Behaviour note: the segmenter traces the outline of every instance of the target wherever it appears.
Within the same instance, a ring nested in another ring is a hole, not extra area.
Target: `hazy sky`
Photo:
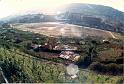
[[[110,6],[114,8],[119,10],[124,11],[124,0],[0,0],[0,18],[2,18],[16,13],[20,13],[24,11],[33,10],[40,10],[50,14],[50,13],[54,13],[59,7],[60,6],[71,3],[85,3],[96,4]]]

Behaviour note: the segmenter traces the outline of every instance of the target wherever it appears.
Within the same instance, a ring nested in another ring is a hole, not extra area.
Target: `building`
[[[71,51],[62,51],[59,56],[61,58],[70,60],[74,61],[78,61],[80,59],[80,55],[75,53]]]

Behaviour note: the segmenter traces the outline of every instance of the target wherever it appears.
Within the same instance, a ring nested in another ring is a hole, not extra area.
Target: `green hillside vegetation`
[[[117,76],[112,76],[100,75],[87,70],[80,69],[80,72],[78,74],[79,77],[75,79],[70,79],[66,72],[66,66],[65,66],[62,64],[53,62],[40,59],[38,59],[34,57],[19,51],[18,49],[14,49],[14,48],[10,50],[11,49],[2,48],[1,46],[0,51],[0,59],[3,63],[2,62],[1,66],[4,72],[6,77],[8,78],[9,82],[27,82],[31,83],[38,82],[75,82],[79,83],[86,82],[95,82],[100,83],[105,82],[112,83],[112,84],[117,82],[121,77]],[[19,53],[21,54],[16,54]]]
[[[106,52],[114,52],[108,48],[107,50],[106,46],[104,50],[103,50],[99,47],[103,45],[102,44],[98,39],[94,39],[88,38],[90,39],[85,39],[86,41],[85,47],[86,51],[87,52],[81,53],[81,59],[75,64],[78,64],[80,68],[80,70],[78,74],[78,77],[74,79],[71,79],[69,75],[67,74],[66,69],[66,65],[64,64],[67,60],[62,59],[58,58],[42,58],[44,57],[42,53],[40,55],[36,53],[38,52],[32,51],[30,50],[28,45],[31,43],[40,44],[44,44],[47,40],[48,37],[30,32],[22,31],[11,28],[7,27],[9,28],[0,28],[0,60],[1,62],[0,67],[2,67],[3,71],[9,82],[24,82],[33,83],[37,82],[38,83],[45,82],[62,83],[66,83],[64,82],[71,83],[80,83],[85,82],[90,83],[94,82],[95,83],[111,83],[113,84],[119,82],[123,78],[121,73],[123,73],[123,70],[122,72],[118,72],[115,74],[112,73],[110,74],[105,73],[106,75],[105,74],[104,76],[104,71],[97,70],[96,68],[94,70],[94,67],[98,66],[97,67],[101,66],[101,69],[105,67],[105,68],[109,66],[110,68],[109,70],[111,70],[111,67],[109,64],[114,63],[117,64],[114,66],[119,66],[121,71],[123,68],[123,63],[117,63],[115,62],[119,59],[118,58],[116,55],[117,59],[116,60],[110,59],[108,60],[111,60],[110,63],[104,63],[107,61],[97,57],[101,56],[99,54],[99,53],[103,53],[103,51],[110,50]],[[84,69],[83,69],[81,65],[85,65],[88,67]],[[117,42],[122,45],[122,42]],[[120,56],[121,58],[122,54],[119,54]],[[39,40],[37,39],[34,38],[39,38]]]

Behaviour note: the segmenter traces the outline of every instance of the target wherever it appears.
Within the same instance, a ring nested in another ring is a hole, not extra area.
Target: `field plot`
[[[53,36],[57,37],[58,36],[73,37],[79,37],[84,38],[88,36],[97,36],[107,38],[119,38],[119,35],[115,34],[117,33],[113,33],[108,31],[92,28],[87,27],[83,27],[76,25],[68,24],[64,23],[52,22],[46,22],[44,23],[33,23],[17,24],[13,24],[13,27],[18,29],[21,30],[25,31],[29,31],[45,35],[49,36]]]

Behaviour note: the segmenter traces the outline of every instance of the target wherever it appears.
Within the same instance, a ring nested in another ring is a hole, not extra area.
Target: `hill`
[[[65,9],[63,9],[62,13],[61,13],[57,16],[60,17],[63,19],[67,19],[67,21],[66,22],[74,24],[82,25],[84,26],[95,27],[101,29],[108,30],[121,33],[124,34],[124,12],[119,11],[110,7],[99,5],[87,4],[75,3],[77,4],[73,4],[67,5]]]
[[[55,16],[49,15],[45,15],[40,13],[32,14],[33,13],[29,14],[20,15],[10,16],[2,19],[0,22],[0,24],[7,23],[12,23],[10,24],[15,23],[33,23],[46,22],[56,21],[54,17]]]
[[[119,33],[124,34],[124,12],[122,12],[112,8],[112,7],[105,6],[101,5],[85,4],[78,3],[74,3],[72,4],[67,5],[66,4],[65,9],[60,10],[61,12],[60,14],[56,15],[46,15],[42,13],[38,13],[40,12],[34,14],[32,13],[26,13],[23,15],[18,15],[13,17],[11,16],[7,17],[0,21],[0,24],[7,23],[32,23],[47,22],[64,21],[64,22],[78,25],[83,26],[94,28],[103,29],[101,30],[106,30]]]

